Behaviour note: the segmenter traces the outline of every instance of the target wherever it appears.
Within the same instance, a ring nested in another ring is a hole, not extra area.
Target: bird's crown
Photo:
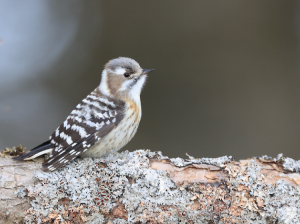
[[[113,59],[108,62],[105,66],[105,69],[107,69],[113,72],[121,73],[121,70],[124,69],[124,72],[129,72],[133,74],[138,72],[142,69],[141,68],[138,62],[137,63],[134,59],[123,57],[118,57],[120,58]]]
[[[147,77],[148,72],[152,71],[152,69],[142,69],[139,64],[139,63],[134,60],[130,58],[122,57],[110,60],[105,66],[102,75],[101,84],[100,82],[99,90],[104,94],[113,97],[123,99],[131,99],[139,102],[140,97],[140,93],[143,87]]]

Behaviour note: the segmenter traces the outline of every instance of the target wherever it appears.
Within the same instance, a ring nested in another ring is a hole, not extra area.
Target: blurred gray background
[[[132,150],[144,148],[162,152],[170,157],[185,157],[185,153],[198,157],[215,157],[232,154],[237,159],[263,155],[275,156],[279,153],[300,160],[300,76],[299,72],[300,14],[299,1],[260,0],[248,1],[196,1],[154,0],[150,1],[130,0],[125,1],[71,0],[60,1],[56,0],[0,0],[0,148],[15,146],[21,143],[29,149],[47,140],[56,127],[60,125],[76,105],[99,84],[102,67],[108,60],[121,56],[131,57],[138,61],[143,68],[154,68],[155,72],[151,73],[142,95],[143,116],[138,132],[132,141],[123,149]]]

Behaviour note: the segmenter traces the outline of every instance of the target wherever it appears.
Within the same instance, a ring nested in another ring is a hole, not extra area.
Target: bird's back
[[[104,95],[97,88],[78,104],[66,119],[54,132],[50,137],[50,142],[54,145],[54,149],[50,154],[50,158],[44,162],[43,166],[50,170],[54,168],[56,169],[78,156],[88,151],[89,149],[98,144],[111,132],[112,132],[124,118],[125,101],[112,99]],[[91,153],[92,158],[94,157]]]

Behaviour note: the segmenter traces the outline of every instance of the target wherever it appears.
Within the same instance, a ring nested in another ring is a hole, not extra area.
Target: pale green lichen
[[[27,192],[26,188],[22,187],[23,188],[18,188],[14,193],[15,196],[18,197],[24,198],[27,194]]]
[[[27,195],[34,198],[31,202],[31,208],[26,212],[25,223],[41,223],[46,219],[50,222],[55,220],[68,221],[77,218],[83,213],[86,223],[105,223],[109,220],[113,223],[198,223],[231,223],[253,223],[300,223],[300,188],[289,185],[282,181],[278,181],[275,186],[265,183],[259,167],[255,159],[251,160],[250,164],[238,171],[234,171],[233,158],[228,156],[214,159],[196,159],[190,156],[186,161],[179,158],[170,160],[159,152],[154,153],[147,150],[138,150],[134,152],[115,153],[103,158],[94,158],[76,159],[57,171],[49,173],[38,171],[34,174],[38,182],[34,187],[26,188]],[[182,187],[178,186],[171,180],[167,171],[151,169],[150,164],[150,158],[169,160],[174,165],[180,167],[187,166],[191,164],[207,164],[214,165],[224,168],[229,173],[227,182],[212,185],[197,183],[186,184]],[[237,204],[242,201],[244,206],[241,214],[233,217],[232,212],[234,212],[233,197]],[[241,185],[250,190],[245,199],[236,197],[237,189]],[[108,216],[120,203],[124,208],[120,215]],[[297,162],[290,163],[290,160],[285,159],[286,166],[290,169],[297,170]],[[259,208],[255,200],[256,196],[263,200],[263,207]],[[76,218],[69,214],[77,212]],[[200,207],[192,209],[196,205]]]

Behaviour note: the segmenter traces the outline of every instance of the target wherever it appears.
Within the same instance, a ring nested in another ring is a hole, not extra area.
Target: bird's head
[[[140,94],[143,87],[145,83],[148,73],[154,69],[142,69],[138,63],[134,60],[130,58],[121,57],[114,59],[110,60],[105,66],[102,75],[101,84],[100,82],[99,90],[104,94],[116,98],[125,100],[126,99],[130,99],[139,102],[140,98]]]

